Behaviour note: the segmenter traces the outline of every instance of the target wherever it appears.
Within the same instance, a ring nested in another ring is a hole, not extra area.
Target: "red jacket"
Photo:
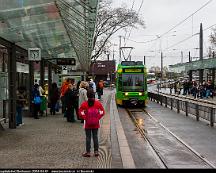
[[[61,87],[61,97],[64,96],[64,95],[66,92],[68,88],[68,84],[70,84],[68,82],[64,82]]]
[[[86,101],[82,103],[79,109],[79,115],[82,119],[86,120],[87,118],[87,114],[84,113],[88,110],[89,106],[88,105],[88,101]],[[95,100],[93,107],[99,110],[100,111],[100,115],[99,119],[100,119],[104,116],[105,112],[105,111],[101,103],[99,102],[101,101]],[[89,127],[85,122],[84,124],[84,128],[89,129],[93,129],[100,128],[100,125],[98,121],[98,124],[93,127]]]

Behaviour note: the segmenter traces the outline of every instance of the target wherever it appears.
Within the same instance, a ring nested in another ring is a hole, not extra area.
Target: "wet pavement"
[[[24,125],[15,129],[9,129],[7,124],[2,123],[6,131],[0,131],[0,168],[64,168],[68,169],[81,168],[140,168],[159,168],[157,162],[150,162],[152,158],[152,154],[148,147],[143,143],[143,139],[134,131],[132,123],[129,119],[122,118],[122,110],[117,110],[115,103],[114,90],[106,89],[104,93],[102,102],[106,111],[106,115],[101,121],[101,127],[99,131],[100,153],[100,157],[97,158],[93,156],[89,158],[83,158],[82,154],[85,150],[85,135],[83,125],[78,121],[74,123],[68,123],[62,114],[44,116],[37,120],[30,117],[23,117]],[[200,120],[198,123],[192,115],[187,117],[183,114],[178,114],[174,111],[164,107],[159,104],[149,101],[146,110],[163,125],[185,143],[199,153],[203,157],[216,166],[216,132],[215,127],[209,127],[208,122]]]

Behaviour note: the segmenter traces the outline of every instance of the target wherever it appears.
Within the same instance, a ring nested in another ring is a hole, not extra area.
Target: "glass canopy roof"
[[[88,70],[91,58],[91,54],[93,49],[92,44],[95,27],[98,3],[98,0],[0,0],[0,36],[26,49],[31,48],[41,48],[43,59],[68,58],[75,58],[80,63],[78,68],[80,68],[85,71]]]

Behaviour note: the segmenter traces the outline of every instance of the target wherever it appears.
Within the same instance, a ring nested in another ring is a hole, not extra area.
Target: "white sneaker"
[[[23,126],[25,124],[23,123],[21,124],[19,124],[19,126]]]

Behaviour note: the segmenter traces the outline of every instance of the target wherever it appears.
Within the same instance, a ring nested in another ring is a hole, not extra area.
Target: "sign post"
[[[57,59],[56,61],[57,65],[73,65],[71,66],[76,65],[76,60],[73,58],[64,58],[60,59]]]

